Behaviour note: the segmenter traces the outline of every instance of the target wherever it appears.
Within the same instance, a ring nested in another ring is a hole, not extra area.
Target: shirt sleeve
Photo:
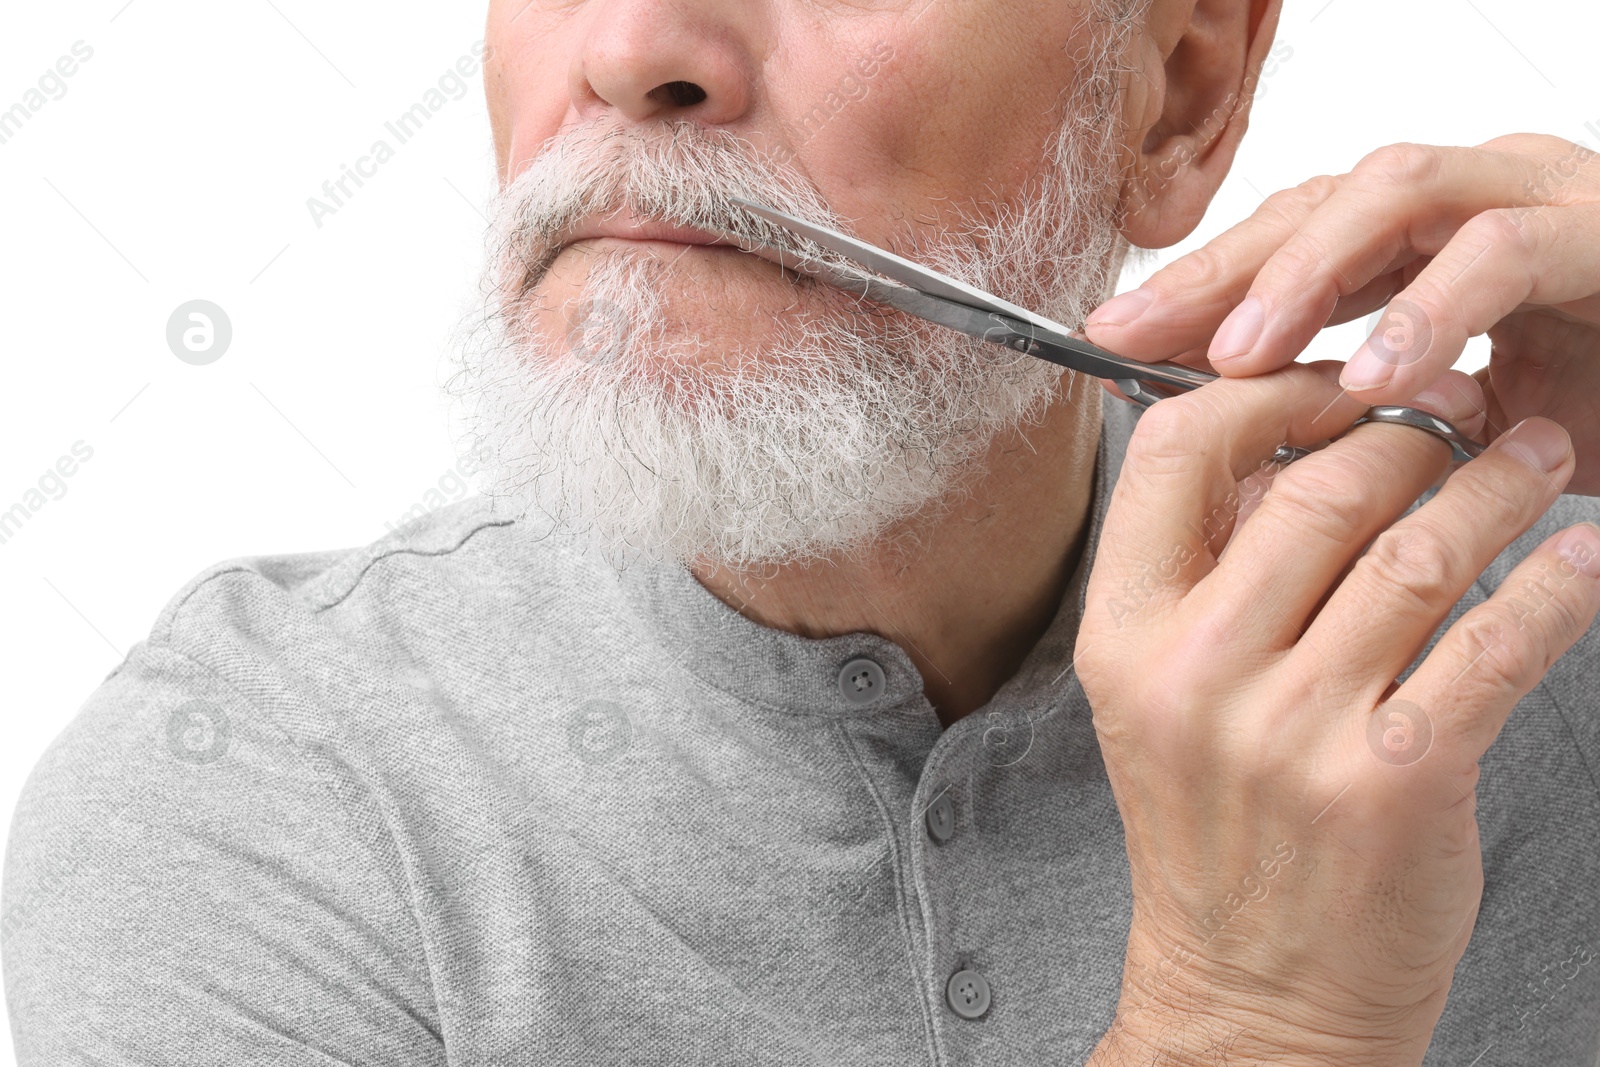
[[[0,945],[15,1054],[21,1067],[160,1065],[431,1067],[445,1063],[438,1015],[420,932],[391,837],[352,769],[326,745],[296,743],[276,716],[270,686],[251,681],[246,695],[216,673],[169,647],[141,644],[95,691],[33,769],[17,804],[6,848]]]

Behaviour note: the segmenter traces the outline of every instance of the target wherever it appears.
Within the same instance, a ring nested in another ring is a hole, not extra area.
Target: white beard
[[[497,199],[480,307],[463,326],[456,371],[446,389],[466,405],[467,447],[485,457],[481,490],[517,518],[539,515],[576,530],[619,567],[634,558],[711,561],[740,571],[852,554],[938,513],[977,471],[992,441],[1003,432],[1034,422],[1075,382],[1055,365],[869,306],[805,280],[791,291],[796,303],[754,349],[717,343],[716,360],[704,361],[705,340],[666,339],[659,281],[673,265],[632,252],[596,254],[568,337],[529,328],[541,278],[558,251],[556,234],[589,211],[627,206],[637,215],[717,232],[742,226],[726,197],[736,193],[845,232],[852,231],[804,180],[726,131],[679,124],[645,131],[580,127],[559,135]],[[900,253],[1074,327],[1105,296],[1125,249],[1112,217],[1111,124],[1078,110],[1083,117],[1065,125],[1030,198]]]

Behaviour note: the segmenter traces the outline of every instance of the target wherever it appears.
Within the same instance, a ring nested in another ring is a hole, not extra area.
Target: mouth
[[[738,244],[722,235],[658,220],[639,218],[626,208],[605,218],[591,218],[582,220],[564,236],[559,248],[563,249],[582,242],[607,240],[645,244],[649,243],[673,246],[677,248],[731,248],[738,251]]]
[[[649,248],[674,261],[687,254],[707,253],[716,255],[743,254],[767,261],[792,283],[806,286],[815,283],[815,279],[786,262],[776,251],[741,237],[730,228],[723,230],[704,230],[638,216],[626,207],[620,210],[604,214],[596,213],[582,219],[562,234],[559,243],[552,247],[546,261],[547,265],[572,246],[587,244],[641,250]]]

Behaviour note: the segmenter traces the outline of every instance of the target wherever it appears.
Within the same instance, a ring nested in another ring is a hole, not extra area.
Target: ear
[[[1127,153],[1133,158],[1122,188],[1122,233],[1133,246],[1162,248],[1183,239],[1196,227],[1231,166],[1244,133],[1263,65],[1270,54],[1283,0],[1151,0],[1127,98]]]

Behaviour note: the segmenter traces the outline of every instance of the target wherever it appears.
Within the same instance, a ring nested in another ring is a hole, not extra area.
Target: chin
[[[696,379],[775,372],[786,366],[799,367],[784,340],[812,314],[840,314],[838,295],[794,278],[774,265],[731,248],[692,246],[656,241],[603,240],[570,245],[530,293],[526,313],[537,336],[527,346],[548,358],[580,360],[601,371],[624,369],[634,378],[656,378],[664,388],[676,389]]]

